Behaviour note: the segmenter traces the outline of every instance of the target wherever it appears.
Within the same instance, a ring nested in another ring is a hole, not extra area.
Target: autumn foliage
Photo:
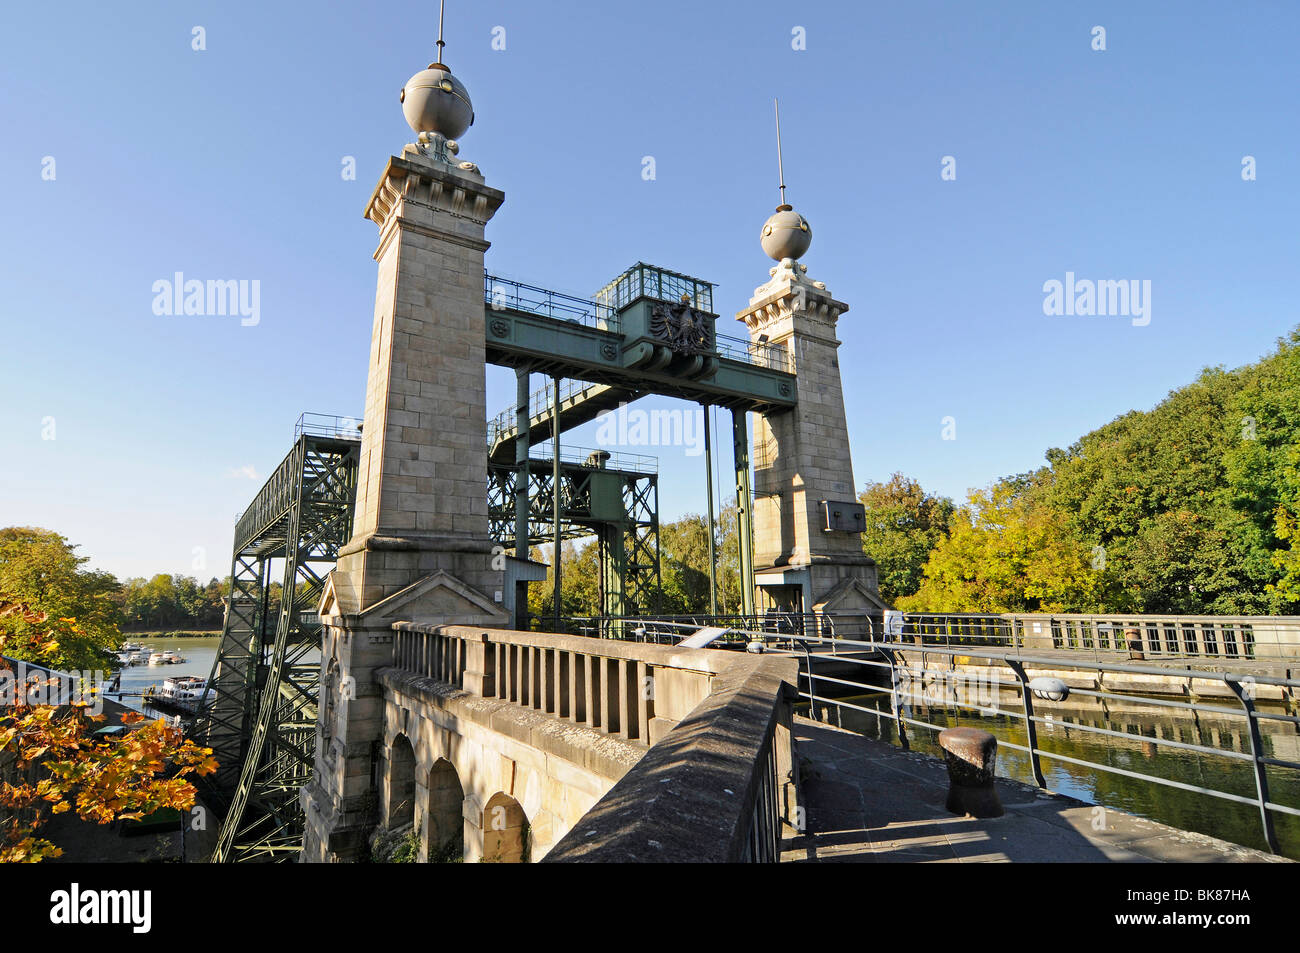
[[[94,732],[105,716],[90,713],[84,704],[59,706],[28,704],[20,691],[11,699],[0,699],[0,862],[35,862],[62,854],[62,850],[40,834],[49,817],[75,810],[83,820],[104,824],[117,820],[141,819],[164,807],[189,811],[197,794],[187,776],[209,774],[217,768],[211,751],[185,740],[181,731],[161,719],[150,723],[134,712],[121,718],[129,730],[109,739],[96,738]],[[44,612],[0,595],[0,619],[20,620],[28,631],[43,631],[38,650],[54,655],[64,629],[72,635],[75,619],[52,619]],[[3,628],[0,628],[0,654],[4,649]]]

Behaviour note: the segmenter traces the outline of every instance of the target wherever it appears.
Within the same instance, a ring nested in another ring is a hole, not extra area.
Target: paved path
[[[1059,795],[1045,793],[1032,786],[1001,778],[996,781],[1006,815],[983,821],[946,812],[947,776],[943,761],[798,717],[795,722],[809,834],[786,840],[782,860],[796,862],[1287,862],[1271,855]]]

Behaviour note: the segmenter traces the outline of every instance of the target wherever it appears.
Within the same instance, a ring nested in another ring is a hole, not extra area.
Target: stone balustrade
[[[386,772],[398,734],[414,740],[414,802],[425,804],[439,758],[450,763],[463,789],[466,860],[492,855],[493,833],[484,808],[505,794],[518,801],[530,841],[518,853],[531,859],[602,861],[630,860],[767,861],[778,859],[783,826],[797,827],[797,772],[791,728],[798,662],[785,657],[455,625],[427,625],[403,622],[393,625],[392,666],[377,673],[388,699]],[[448,829],[449,823],[427,820],[438,812],[415,810],[417,830]],[[389,806],[406,802],[402,785],[390,783],[383,799]],[[398,814],[390,807],[383,812],[389,825]]]
[[[731,654],[575,636],[451,625],[423,625],[401,622],[394,625],[393,667],[459,687],[474,696],[503,700],[631,741],[652,745],[709,694],[711,679],[728,666]]]

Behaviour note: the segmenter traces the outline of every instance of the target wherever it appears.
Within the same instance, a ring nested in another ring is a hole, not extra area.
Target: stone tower
[[[834,298],[823,282],[810,280],[798,260],[810,247],[812,235],[808,221],[787,203],[781,170],[781,203],[764,224],[759,241],[776,264],[737,318],[746,324],[752,343],[776,349],[797,376],[798,402],[792,410],[759,416],[754,435],[754,516],[756,604],[792,612],[843,610],[877,616],[885,606],[879,597],[875,563],[862,551],[863,510],[856,497],[838,357],[837,321],[849,306]],[[778,157],[780,161],[780,137],[778,113]]]
[[[849,306],[835,299],[822,282],[807,279],[806,267],[787,257],[771,270],[771,280],[757,288],[747,308],[737,315],[747,326],[752,341],[781,349],[797,377],[798,404],[787,412],[759,416],[754,434],[754,497],[755,575],[761,603],[789,611],[860,610],[874,616],[885,606],[878,597],[875,564],[861,549],[862,507],[857,503],[838,359],[837,319]]]
[[[486,442],[484,296],[485,227],[503,201],[504,193],[488,186],[475,164],[458,160],[457,137],[473,122],[467,92],[440,62],[415,75],[403,90],[403,107],[420,140],[389,160],[364,214],[379,227],[378,274],[353,535],[327,583],[321,606],[324,630],[315,771],[302,796],[306,828],[303,859],[310,862],[357,860],[365,851],[374,816],[376,754],[382,742],[382,696],[373,672],[391,663],[392,623],[399,620],[506,627],[509,619],[501,607],[504,564],[490,541],[485,481]],[[469,680],[482,673],[481,660],[469,659]]]

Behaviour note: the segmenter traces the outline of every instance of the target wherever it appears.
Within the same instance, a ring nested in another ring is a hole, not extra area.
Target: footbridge
[[[375,671],[372,686],[383,729],[375,764],[379,819],[386,830],[407,834],[418,842],[419,860],[519,861],[632,860],[775,861],[797,818],[797,769],[791,741],[794,663],[781,658],[506,630],[399,623],[393,627],[390,662]],[[350,845],[333,841],[330,852],[346,851]]]

